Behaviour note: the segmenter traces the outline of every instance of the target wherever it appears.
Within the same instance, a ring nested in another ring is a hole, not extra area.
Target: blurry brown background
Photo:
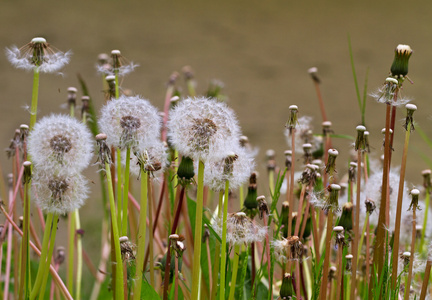
[[[98,53],[119,49],[125,57],[141,66],[125,78],[122,85],[147,98],[157,107],[162,108],[166,82],[172,71],[180,71],[184,65],[190,65],[195,71],[199,93],[206,90],[211,79],[216,78],[226,83],[224,93],[229,96],[229,105],[236,110],[245,135],[249,136],[251,143],[261,149],[256,163],[263,176],[259,194],[267,194],[264,155],[266,149],[276,149],[279,166],[284,162],[283,151],[287,148],[283,132],[290,104],[297,104],[301,115],[313,115],[315,131],[320,132],[321,117],[314,87],[307,71],[309,67],[318,66],[327,113],[334,126],[335,133],[354,135],[360,119],[348,53],[348,33],[351,38],[358,79],[362,88],[367,68],[369,68],[368,93],[372,92],[382,84],[389,70],[397,43],[409,44],[414,50],[410,63],[409,75],[415,85],[405,84],[404,95],[412,97],[419,109],[414,118],[432,139],[430,94],[432,78],[432,5],[425,1],[252,1],[77,1],[2,1],[0,5],[0,49],[13,45],[22,46],[38,35],[45,37],[49,43],[64,51],[73,50],[72,62],[63,69],[64,76],[41,74],[38,118],[53,112],[68,112],[60,107],[66,100],[66,88],[79,85],[75,74],[80,73],[86,81],[98,109],[103,99],[101,80],[94,67]],[[29,115],[22,107],[30,104],[32,87],[32,74],[13,68],[4,56],[0,54],[0,147],[6,148],[15,129],[22,123],[28,123]],[[366,126],[370,132],[376,158],[381,153],[382,137],[380,131],[384,124],[385,107],[369,98],[367,102]],[[420,138],[418,134],[414,133],[408,159],[408,180],[414,184],[421,184],[420,171],[427,167],[418,152],[428,155],[431,151]],[[84,224],[99,224],[97,217],[93,222],[86,213],[101,204],[94,193],[83,209]],[[393,161],[396,165],[400,160],[404,133],[398,121]],[[341,153],[348,153],[351,144],[346,140],[337,140],[335,145]],[[3,154],[0,160],[5,173],[10,172],[10,163]],[[405,109],[399,109],[398,120],[404,119]],[[94,166],[88,173],[96,179]],[[345,161],[338,163],[343,174]]]

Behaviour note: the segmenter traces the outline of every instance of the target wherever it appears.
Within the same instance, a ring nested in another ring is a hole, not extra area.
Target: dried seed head
[[[352,162],[351,161],[350,166],[348,173],[348,180],[351,182],[355,182],[356,178],[357,170],[356,172],[357,164],[358,163]]]
[[[120,247],[122,259],[124,261],[128,261],[135,260],[134,252],[135,246],[129,240],[127,236],[121,236],[119,239],[120,243]]]
[[[259,218],[262,219],[263,219],[264,213],[267,217],[269,215],[269,211],[267,203],[265,199],[265,196],[261,196],[257,197],[257,198],[259,214]]]
[[[286,124],[286,127],[289,131],[290,135],[292,134],[292,130],[295,129],[298,122],[298,118],[297,114],[298,112],[298,108],[296,105],[292,105],[289,107],[290,115]]]
[[[318,69],[315,67],[313,67],[308,69],[308,73],[310,74],[313,81],[318,84],[320,83],[320,80],[318,76],[317,75]]]
[[[60,246],[61,247],[57,247],[55,256],[54,258],[55,264],[60,265],[65,261],[66,255],[65,248]]]
[[[423,186],[430,192],[432,187],[431,175],[432,171],[430,169],[426,169],[421,172],[422,175],[424,180],[423,182]]]
[[[285,161],[285,165],[287,169],[287,171],[291,170],[292,162],[292,151],[290,150],[286,150],[284,153],[286,159]]]
[[[413,104],[408,104],[404,107],[407,109],[407,115],[405,121],[404,128],[407,130],[413,131],[415,129],[414,125],[413,116],[414,111],[418,110],[417,109],[417,106]]]
[[[323,131],[323,135],[326,136],[332,133],[333,133],[333,132],[332,128],[331,130],[332,122],[328,121],[324,121],[322,124]]]
[[[366,127],[361,125],[360,125],[356,127],[357,132],[357,136],[355,144],[355,150],[358,151],[358,150],[365,151],[366,147],[366,144],[364,136],[364,132],[366,131]]]
[[[410,192],[412,199],[409,207],[408,210],[419,210],[419,202],[418,204],[420,192],[418,189],[412,189]]]
[[[329,281],[335,280],[336,279],[337,269],[335,266],[331,266],[329,269],[328,277]]]
[[[338,151],[335,149],[329,149],[328,152],[328,160],[326,166],[326,172],[327,174],[331,174],[335,172],[335,170],[336,164],[335,166],[336,159],[338,155]]]
[[[229,215],[227,221],[227,242],[232,245],[236,245],[249,244],[255,242],[262,241],[265,237],[267,233],[267,228],[258,225],[253,223],[249,217],[243,212],[239,212],[237,213]],[[215,231],[220,235],[222,234],[222,220],[219,221],[215,227]]]

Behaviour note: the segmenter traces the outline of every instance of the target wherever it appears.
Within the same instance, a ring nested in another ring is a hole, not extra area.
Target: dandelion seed
[[[20,48],[13,46],[10,48],[6,48],[6,55],[11,64],[17,68],[29,71],[34,70],[45,73],[52,73],[56,72],[69,62],[71,54],[70,51],[64,53],[50,46],[44,38],[38,37],[31,40],[31,42]]]
[[[52,172],[54,171],[58,172],[61,169],[65,171],[81,171],[88,166],[92,157],[93,143],[93,139],[91,134],[84,124],[71,117],[63,115],[50,115],[52,116],[42,118],[35,126],[33,131],[30,133],[28,141],[28,151],[33,160],[33,162],[37,168]]]
[[[201,161],[206,162],[211,160],[216,161],[225,158],[232,149],[232,145],[238,144],[240,133],[240,129],[235,114],[226,104],[219,102],[214,99],[202,98],[189,98],[180,102],[177,106],[172,109],[168,123],[169,130],[168,135],[170,143],[178,150],[180,154],[190,157],[197,161]]]
[[[120,98],[109,101],[101,110],[101,114],[98,122],[100,128],[107,136],[107,144],[114,147],[122,149],[129,147],[136,147],[141,148],[159,138],[161,125],[157,109],[151,105],[149,101],[143,99],[137,96],[130,97],[122,96]]]
[[[134,71],[139,65],[132,62],[129,62],[126,58],[122,56],[120,50],[112,50],[110,60],[107,56],[103,56],[103,60],[99,59],[99,63],[96,67],[97,71],[102,74],[108,75],[112,75],[116,74],[119,76],[124,76]]]
[[[168,157],[168,148],[165,143],[159,140],[156,140],[150,143],[145,147],[134,147],[133,151],[133,155],[131,156],[130,171],[133,175],[139,176],[142,171],[149,172],[154,176],[157,177],[157,174],[162,174],[169,164]],[[122,153],[122,163],[125,164],[125,160],[126,154],[124,150]]]
[[[298,260],[302,259],[304,252],[303,245],[300,241],[299,236],[291,236],[287,238],[282,238],[282,240],[275,240],[271,243],[274,250],[275,257],[282,262],[287,262],[291,260]]]

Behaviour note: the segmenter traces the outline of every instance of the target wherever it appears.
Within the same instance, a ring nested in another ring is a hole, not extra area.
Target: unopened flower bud
[[[342,227],[343,228],[347,231],[348,231],[352,230],[353,226],[353,221],[352,217],[353,207],[354,206],[352,202],[346,202],[342,207],[342,213],[340,218],[339,219],[338,226]]]
[[[283,279],[280,291],[280,299],[283,300],[288,300],[290,299],[295,295],[292,282],[292,278],[290,274],[291,273],[285,273]]]
[[[391,75],[397,78],[400,77],[405,77],[408,73],[408,65],[409,59],[413,52],[409,45],[404,45],[400,44],[396,47],[395,52],[395,56],[390,71],[391,71]]]
[[[183,156],[177,171],[177,175],[179,180],[179,183],[184,186],[189,184],[192,182],[195,175],[194,167],[192,158],[191,158],[187,156]]]

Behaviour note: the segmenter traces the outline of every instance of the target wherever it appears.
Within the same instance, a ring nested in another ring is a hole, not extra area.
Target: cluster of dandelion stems
[[[286,124],[288,148],[284,169],[278,166],[274,151],[267,151],[267,178],[258,178],[253,169],[253,151],[246,137],[235,134],[222,137],[238,147],[226,152],[227,144],[220,147],[211,139],[222,131],[207,107],[199,116],[190,114],[183,121],[192,123],[193,137],[185,141],[191,145],[180,145],[172,130],[182,124],[173,124],[172,115],[180,105],[209,105],[220,108],[217,99],[222,100],[221,87],[213,82],[203,98],[199,98],[192,69],[186,66],[183,70],[187,94],[180,93],[179,73],[175,72],[169,77],[165,98],[163,117],[156,117],[156,138],[164,150],[159,161],[153,151],[156,141],[148,142],[151,124],[144,125],[133,116],[121,116],[115,123],[121,132],[117,141],[102,131],[105,121],[98,122],[88,88],[81,79],[83,97],[81,121],[96,137],[102,190],[101,248],[97,268],[88,257],[82,228],[86,226],[77,206],[68,211],[68,248],[56,247],[56,235],[63,225],[59,211],[43,210],[30,200],[39,198],[30,191],[38,189],[38,158],[27,154],[27,138],[37,127],[37,103],[40,72],[57,68],[43,66],[52,63],[54,52],[43,38],[37,38],[25,47],[25,61],[18,56],[20,49],[12,49],[8,55],[15,66],[32,69],[34,75],[30,123],[22,126],[15,134],[8,152],[13,159],[8,188],[1,184],[2,213],[7,217],[0,233],[1,277],[4,281],[0,294],[5,299],[44,299],[48,286],[50,299],[85,299],[84,283],[93,282],[89,299],[152,299],[158,297],[168,299],[410,299],[414,295],[421,300],[431,293],[430,274],[432,259],[428,252],[429,201],[432,186],[429,169],[423,172],[424,193],[414,188],[407,199],[405,178],[410,135],[414,128],[413,114],[417,106],[406,104],[405,137],[397,187],[391,186],[390,179],[394,166],[393,137],[396,130],[396,108],[401,102],[401,90],[408,73],[408,60],[412,52],[408,45],[399,45],[388,77],[375,98],[386,106],[382,165],[376,171],[372,167],[368,136],[377,130],[366,131],[364,109],[356,81],[362,123],[355,128],[356,138],[351,138],[356,155],[347,163],[349,170],[345,182],[338,153],[333,147],[336,143],[326,112],[316,67],[309,70],[317,93],[323,124],[323,133],[315,134],[303,123],[298,105],[287,107],[288,120]],[[119,78],[136,66],[128,66],[118,50],[113,50],[110,56],[100,55],[98,69],[102,70],[106,106],[129,100]],[[61,181],[52,191],[50,202],[66,202],[67,183]],[[70,118],[75,119],[77,89],[69,88],[68,95]],[[50,157],[47,163],[62,159],[71,149],[63,139],[52,147],[64,147],[63,152]],[[371,194],[370,178],[379,172],[378,192]],[[38,271],[31,272],[35,252],[40,257]],[[60,275],[63,261],[67,262],[66,281]],[[223,155],[208,158],[212,151],[224,149]],[[147,105],[145,100],[132,97],[131,102]],[[258,187],[269,196],[258,196]],[[279,200],[284,189],[286,194],[283,204]],[[268,182],[268,191],[261,187],[261,182]],[[215,170],[222,171],[209,181]],[[426,261],[425,266],[418,267],[421,260]],[[242,160],[243,150],[249,160]],[[137,177],[133,176],[134,169],[138,169]],[[38,230],[44,232],[41,241]]]

